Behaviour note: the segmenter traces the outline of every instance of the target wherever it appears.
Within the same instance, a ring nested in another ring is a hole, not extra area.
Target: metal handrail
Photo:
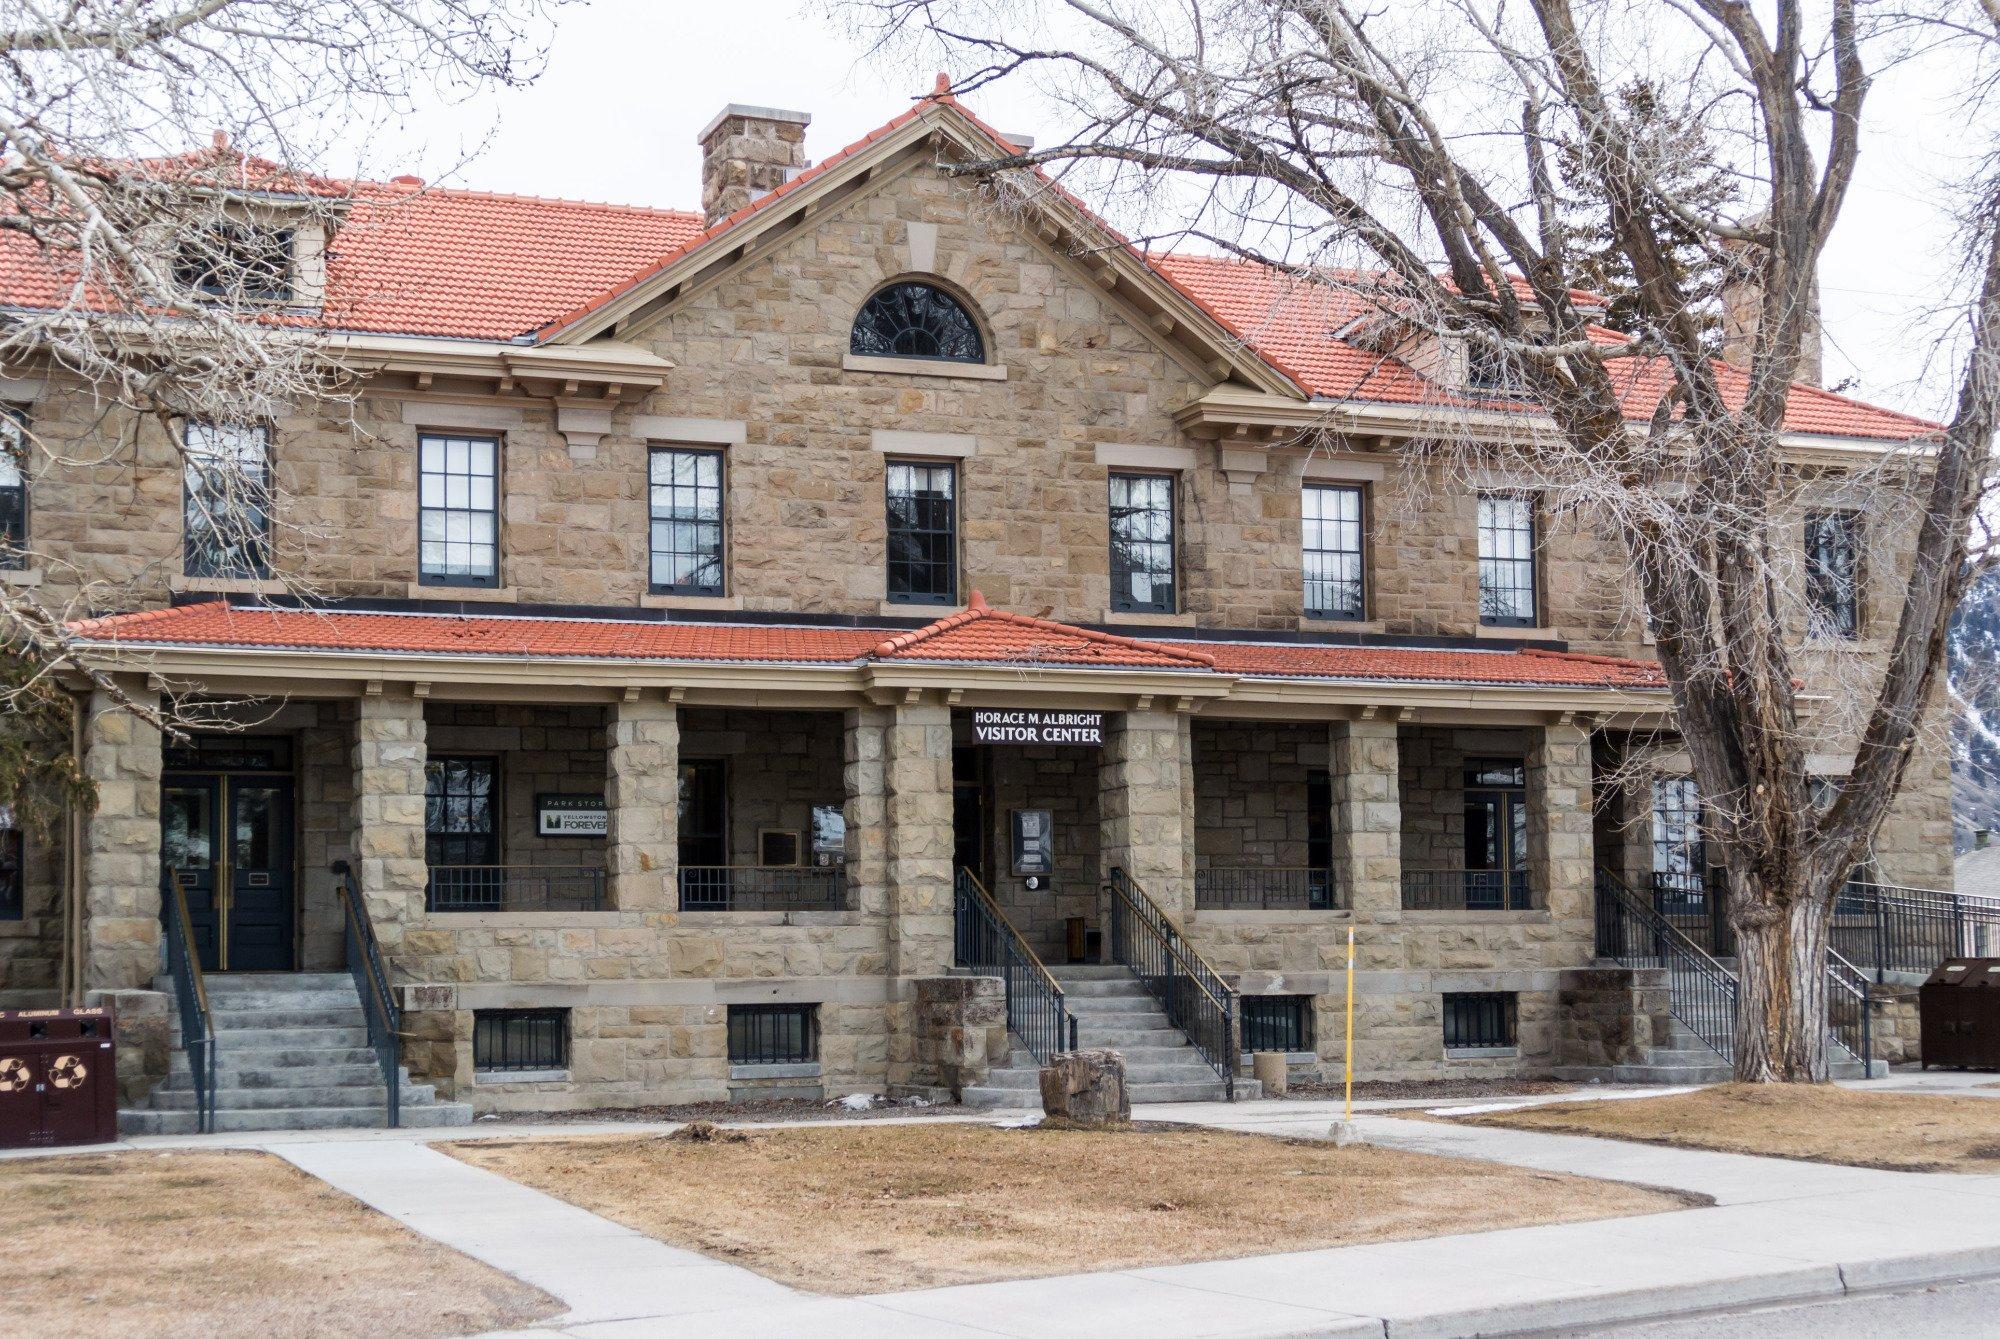
[[[835,911],[849,909],[848,886],[844,866],[709,865],[697,866],[684,865],[679,868],[677,879],[680,911]]]
[[[1454,868],[1450,869],[1404,869],[1401,880],[1401,903],[1403,910],[1484,912],[1541,910],[1544,902],[1528,869],[1490,870]]]
[[[467,913],[528,910],[597,911],[604,905],[605,871],[601,865],[551,866],[511,865],[430,865],[426,882],[426,911],[430,913]]]
[[[1838,1042],[1863,1064],[1863,1077],[1872,1077],[1872,990],[1866,975],[1836,950],[1829,947],[1827,958],[1827,1019],[1830,1032]]]
[[[1667,972],[1671,1012],[1701,1041],[1725,1060],[1733,1060],[1739,990],[1736,976],[1719,963],[1608,870],[1596,869],[1596,948],[1598,956],[1629,966],[1661,968]]]
[[[954,886],[954,945],[957,964],[980,974],[1000,976],[1005,990],[1008,1026],[1038,1062],[1046,1064],[1056,1052],[1077,1049],[1077,1021],[1059,984],[969,869],[958,870]]]
[[[384,1075],[388,1128],[400,1128],[400,1013],[395,1005],[372,922],[368,917],[357,877],[348,861],[340,860],[331,865],[343,914],[346,956],[365,1014],[369,1041]]]
[[[1187,942],[1182,931],[1150,897],[1132,881],[1122,868],[1112,867],[1106,884],[1110,895],[1113,959],[1128,967],[1162,1006],[1169,1019],[1223,1079],[1226,1099],[1233,1100],[1240,1050],[1238,994]]]
[[[212,1132],[216,1099],[216,1055],[215,1034],[202,970],[195,948],[182,871],[170,870],[168,879],[171,896],[166,926],[168,971],[175,988],[183,1052],[187,1057],[196,1100],[197,1132]]]
[[[1249,909],[1256,910],[1337,910],[1345,905],[1330,869],[1320,866],[1249,865],[1245,866],[1208,866],[1195,871],[1196,909],[1211,910]]]
[[[1929,973],[1945,958],[1957,956],[1985,956],[2000,950],[2000,900],[1857,880],[1847,883],[1836,897],[1831,939],[1849,961],[1873,971],[1879,983],[1891,971]]]

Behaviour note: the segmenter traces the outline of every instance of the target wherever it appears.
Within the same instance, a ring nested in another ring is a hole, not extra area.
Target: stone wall
[[[836,712],[688,709],[681,712],[680,756],[684,761],[711,758],[725,761],[728,857],[733,864],[759,864],[760,833],[770,829],[797,834],[802,859],[811,862],[811,810],[818,805],[842,806],[845,796],[839,766],[842,744],[841,716]]]
[[[1301,867],[1308,864],[1308,773],[1328,769],[1328,727],[1324,724],[1234,721],[1197,719],[1193,724],[1195,814],[1194,847],[1198,867]]]
[[[1668,1045],[1674,1025],[1665,970],[1592,967],[1563,972],[1558,999],[1559,1016],[1555,1060],[1557,1066],[1605,1069],[1615,1065],[1645,1063],[1650,1047]]]
[[[1402,859],[1406,870],[1444,870],[1465,868],[1464,777],[1468,760],[1485,759],[1525,764],[1532,741],[1531,732],[1473,727],[1440,727],[1418,726],[1401,730]]]
[[[965,1089],[982,1083],[993,1066],[1005,1062],[1009,1052],[1005,988],[1000,978],[955,976],[920,979],[914,983],[915,995],[917,1060],[920,1067],[936,1074],[937,1097],[957,1101]]]
[[[606,845],[602,837],[544,837],[537,832],[536,796],[543,793],[602,795],[605,788],[605,708],[593,706],[542,706],[430,702],[424,708],[429,757],[458,756],[487,757],[497,759],[501,800],[498,864],[533,867],[582,866],[602,868]]]
[[[992,802],[986,811],[988,849],[992,854],[990,890],[998,906],[1038,954],[1048,962],[1068,961],[1066,920],[1083,916],[1091,926],[1102,929],[1099,800],[1100,758],[1096,750],[1050,746],[994,746],[977,750],[974,757],[983,769]],[[1021,808],[1049,809],[1053,825],[1054,873],[1042,889],[1030,891],[1011,868],[1011,814]]]

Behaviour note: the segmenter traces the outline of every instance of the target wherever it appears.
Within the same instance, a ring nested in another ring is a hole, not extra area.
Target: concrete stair
[[[1731,1065],[1679,1020],[1674,1019],[1665,1044],[1649,1048],[1641,1062],[1607,1067],[1584,1066],[1557,1066],[1553,1072],[1556,1079],[1569,1082],[1606,1082],[1655,1086],[1689,1086],[1729,1082],[1732,1076]],[[1830,1076],[1836,1079],[1867,1078],[1860,1061],[1834,1042],[1835,1057],[1829,1064]],[[1878,1062],[1877,1078],[1887,1072],[1886,1064]]]
[[[216,1092],[214,1129],[219,1132],[386,1127],[387,1090],[374,1051],[368,1047],[365,1015],[350,974],[344,973],[213,974],[205,980],[216,1039]],[[118,1113],[122,1134],[188,1134],[196,1131],[196,1093],[185,1052],[174,1050],[167,1079],[138,1107]],[[467,1126],[473,1117],[469,1104],[438,1101],[433,1085],[412,1083],[404,1070],[399,1087],[401,1123],[406,1127]],[[163,978],[154,984],[174,1000],[172,981]],[[178,1016],[170,1021],[170,1035],[179,1041]]]
[[[1224,1082],[1173,1024],[1128,968],[1121,966],[1067,965],[1050,968],[1078,1022],[1078,1045],[1085,1049],[1114,1049],[1126,1061],[1128,1096],[1133,1103],[1224,1101]],[[963,1099],[967,1105],[987,1107],[1039,1107],[1039,1064],[1017,1040],[1007,1062],[991,1071],[985,1084],[965,1089]],[[1262,1093],[1255,1080],[1239,1079],[1235,1087],[1239,1099]]]

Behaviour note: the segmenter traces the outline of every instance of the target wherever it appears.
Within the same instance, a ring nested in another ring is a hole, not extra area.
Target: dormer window
[[[173,271],[177,282],[201,294],[224,301],[281,303],[293,300],[295,239],[293,229],[260,227],[247,224],[220,224],[180,240]]]
[[[983,340],[976,322],[960,301],[936,285],[907,281],[890,284],[869,297],[858,312],[851,331],[850,353],[858,356],[911,358],[977,364],[986,361]]]
[[[1519,395],[1524,392],[1518,373],[1501,350],[1480,342],[1474,341],[1467,344],[1465,384],[1469,392],[1486,397],[1502,397]]]

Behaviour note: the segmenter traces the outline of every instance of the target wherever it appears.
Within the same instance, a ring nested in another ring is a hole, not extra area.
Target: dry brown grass
[[[742,1142],[712,1143],[621,1137],[464,1142],[449,1147],[453,1154],[666,1241],[724,1258],[810,1291],[852,1294],[1230,1257],[1676,1209],[1689,1201],[1657,1190],[1396,1151],[1197,1130],[1138,1128],[1117,1132],[1014,1130],[957,1123],[755,1131]]]
[[[1821,1085],[1724,1085],[1661,1098],[1564,1103],[1454,1119],[1527,1130],[1592,1135],[1679,1146],[1898,1170],[1992,1172],[2000,1169],[2000,1101],[1988,1098],[1857,1091]]]
[[[0,1162],[0,1197],[8,1224],[0,1244],[6,1334],[122,1339],[346,1336],[364,1334],[376,1339],[470,1334],[544,1319],[563,1308],[540,1291],[414,1233],[271,1155],[246,1152],[121,1153]]]

